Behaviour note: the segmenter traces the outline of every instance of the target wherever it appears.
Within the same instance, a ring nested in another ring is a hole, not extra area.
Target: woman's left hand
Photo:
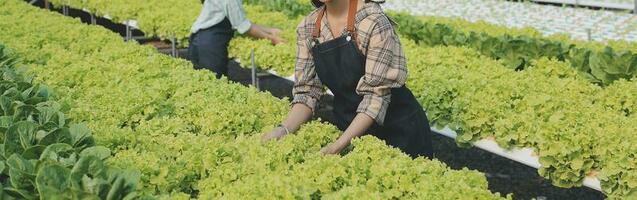
[[[326,146],[321,149],[321,153],[324,155],[331,155],[340,153],[347,145],[347,143],[344,143],[340,141],[342,140],[337,140],[337,141]]]
[[[335,142],[330,144],[322,149],[320,150],[324,154],[335,154],[339,153],[349,145],[352,139],[360,136],[364,134],[364,132],[375,122],[372,118],[365,114],[361,114],[359,113],[354,119],[348,128]]]

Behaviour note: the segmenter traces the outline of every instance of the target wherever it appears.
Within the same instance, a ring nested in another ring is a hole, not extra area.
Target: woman
[[[410,91],[404,85],[407,75],[406,63],[400,42],[391,22],[377,3],[369,0],[313,0],[313,3],[318,9],[305,18],[298,27],[298,47],[295,77],[296,81],[293,90],[294,97],[291,110],[286,120],[270,133],[263,136],[264,141],[278,139],[299,129],[301,125],[311,118],[317,102],[323,92],[323,86],[327,86],[334,94],[334,106],[335,125],[344,132],[337,141],[320,150],[325,154],[336,154],[349,145],[352,139],[366,133],[370,133],[413,157],[422,156],[432,157],[432,149],[429,125],[424,111]]]

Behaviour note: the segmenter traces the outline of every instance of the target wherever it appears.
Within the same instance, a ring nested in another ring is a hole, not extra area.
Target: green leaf
[[[73,147],[80,149],[82,149],[96,145],[95,144],[95,142],[91,134],[91,132],[89,128],[84,124],[71,124],[70,127],[71,143]]]
[[[15,108],[14,116],[13,114],[14,120],[20,120],[29,119],[38,112],[37,108],[35,106],[21,103]]]
[[[5,163],[4,161],[0,161],[0,174],[4,174],[4,170],[6,169]],[[2,196],[1,194],[0,196]],[[1,183],[0,185],[1,186]],[[3,187],[0,187],[1,188]]]
[[[65,193],[69,186],[69,178],[71,171],[65,167],[60,165],[53,164],[42,167],[38,172],[36,179],[37,189],[40,196],[44,198],[54,196]]]
[[[72,137],[69,129],[67,128],[58,128],[48,133],[44,136],[38,141],[38,144],[43,145],[49,145],[57,143],[60,143],[73,144]]]
[[[38,121],[38,122],[41,126],[50,127],[49,129],[58,128],[60,128],[66,125],[66,118],[63,113],[58,109],[60,109],[60,105],[56,103],[52,103],[46,102],[47,103],[38,104],[37,108],[39,112]]]
[[[37,124],[27,121],[22,121],[14,124],[8,129],[6,134],[4,143],[5,151],[4,155],[6,156],[11,155],[15,153],[21,154],[24,150],[32,146],[35,142],[35,136],[37,129]]]
[[[576,159],[571,161],[571,168],[575,170],[581,170],[585,163],[586,162],[582,159]]]
[[[70,179],[75,187],[85,191],[105,197],[109,189],[108,174],[107,168],[104,166],[104,162],[100,158],[92,156],[86,156],[81,158],[76,164],[71,171]]]
[[[12,104],[12,99],[4,95],[3,95],[1,96],[0,97],[0,108],[2,109],[5,116],[12,115],[13,111]]]
[[[39,159],[43,161],[47,160],[59,162],[62,165],[68,167],[73,166],[78,159],[78,156],[73,147],[68,144],[62,143],[56,143],[58,144],[53,144],[46,147],[46,148]]]
[[[552,157],[547,156],[543,156],[539,158],[539,162],[540,162],[542,166],[551,166],[556,163],[556,160]]]
[[[35,160],[39,159],[44,150],[45,150],[46,146],[40,145],[34,145],[36,146],[32,146],[24,151],[22,154],[22,157],[28,160],[35,159]]]
[[[13,118],[10,116],[0,116],[0,131],[1,129],[3,133],[5,131],[12,125],[13,121]]]
[[[36,91],[38,91],[38,86],[36,85],[30,85],[32,86],[22,91],[21,96],[22,94],[22,99],[26,100],[27,99],[31,98],[35,92]]]
[[[46,99],[42,97],[41,97],[33,96],[35,97],[30,97],[24,100],[24,103],[29,105],[33,105],[46,101]]]
[[[17,199],[22,199],[33,200],[37,199],[37,197],[27,190],[23,190],[15,188],[5,188],[4,191],[7,195],[13,197]]]
[[[42,85],[39,89],[37,94],[40,98],[41,97],[46,100],[46,99],[50,99],[49,98],[51,94],[51,93],[48,88],[44,85]]]
[[[114,200],[123,199],[126,195],[135,191],[136,185],[140,178],[140,173],[136,171],[124,170],[117,170],[115,171],[110,171],[110,175],[109,180],[112,185],[110,190],[106,198],[108,200]]]
[[[4,155],[4,144],[0,144],[0,159],[2,160],[6,160],[8,156]]]
[[[38,119],[38,123],[42,126],[47,130],[52,130],[56,128],[60,128],[64,127],[66,118],[65,118],[64,114],[57,109],[50,107],[38,107],[39,114]]]
[[[90,147],[85,149],[80,153],[80,157],[84,157],[93,156],[98,158],[102,160],[104,160],[110,157],[111,155],[111,150],[103,146],[93,146],[95,147]]]
[[[611,58],[612,56],[612,60],[611,64],[606,67],[606,72],[611,74],[620,75],[632,75],[633,71],[630,71],[631,65],[632,62],[635,57],[632,53],[628,52],[624,52],[617,54],[616,54],[611,50],[609,51]]]
[[[34,185],[33,180],[35,177],[35,165],[31,162],[22,158],[19,154],[14,154],[10,156],[6,162],[6,164],[9,170],[9,176],[11,184],[14,188],[19,189],[23,189],[27,190],[32,189]]]

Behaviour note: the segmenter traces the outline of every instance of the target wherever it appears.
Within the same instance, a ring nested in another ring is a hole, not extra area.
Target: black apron
[[[213,26],[205,29],[200,30],[190,36],[189,41],[190,43],[188,51],[188,56],[193,64],[195,69],[206,69],[215,72],[217,78],[221,78],[222,75],[227,77],[228,71],[228,65],[229,61],[228,54],[228,47],[230,42],[234,35],[234,31],[229,20],[226,17],[224,20]]]
[[[356,93],[357,84],[365,72],[365,57],[357,47],[354,28],[357,0],[350,0],[350,10],[348,18],[348,30],[347,34],[333,40],[319,43],[321,21],[324,15],[325,6],[319,12],[313,37],[311,51],[315,65],[315,70],[321,82],[329,88],[334,94],[334,106],[335,125],[342,131],[347,129],[357,114],[357,109],[363,97]],[[388,144],[401,150],[412,157],[425,156],[432,158],[432,146],[429,122],[423,109],[408,88],[403,86],[391,90],[391,99],[385,119],[385,123],[381,126],[375,123],[367,132],[383,140]]]

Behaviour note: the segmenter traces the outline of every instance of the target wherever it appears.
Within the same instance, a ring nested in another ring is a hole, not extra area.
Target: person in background
[[[192,26],[191,31],[192,34],[189,39],[190,45],[188,50],[188,54],[196,69],[207,69],[215,72],[218,79],[222,76],[227,76],[228,69],[227,66],[229,61],[228,54],[229,41],[233,38],[235,29],[239,34],[245,34],[258,39],[269,39],[274,45],[285,42],[279,35],[281,31],[278,29],[251,23],[247,18],[241,0],[203,0],[203,6],[200,14]]]
[[[348,146],[353,138],[369,133],[383,140],[389,145],[400,149],[405,153],[413,157],[423,156],[432,157],[433,153],[429,123],[425,112],[412,93],[405,85],[407,77],[406,59],[399,38],[394,29],[394,23],[386,16],[378,2],[370,0],[311,0],[317,9],[306,17],[297,28],[297,42],[298,48],[292,106],[287,118],[277,128],[262,137],[263,142],[281,138],[286,135],[295,132],[312,117],[317,103],[324,91],[324,85],[334,93],[334,124],[344,132],[334,143],[328,145],[321,150],[323,154],[336,154]]]

